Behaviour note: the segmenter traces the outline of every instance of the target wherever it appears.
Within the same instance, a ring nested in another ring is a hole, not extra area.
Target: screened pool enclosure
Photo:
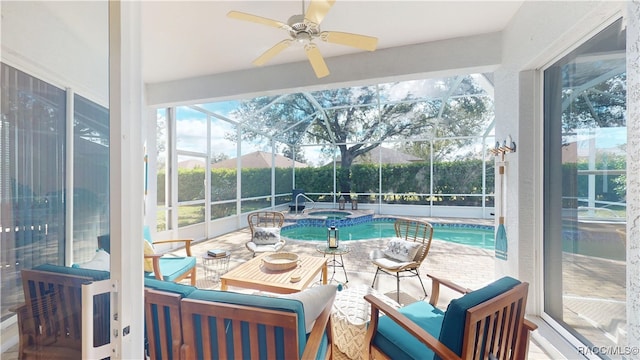
[[[356,198],[360,207],[383,213],[410,213],[423,216],[450,216],[454,213],[472,217],[490,217],[493,206],[494,158],[488,149],[495,146],[494,134],[493,92],[490,75],[474,74],[444,78],[406,81],[264,96],[252,98],[163,108],[157,110],[157,227],[159,231],[174,229],[289,203],[292,199],[292,189],[301,189],[318,207],[333,207],[341,196],[348,201]],[[177,168],[177,176],[172,177],[168,167]],[[176,153],[168,151],[173,145]]]

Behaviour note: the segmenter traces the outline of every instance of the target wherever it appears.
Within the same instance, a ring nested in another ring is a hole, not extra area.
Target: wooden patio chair
[[[192,256],[191,247],[192,239],[177,239],[157,241],[152,241],[149,226],[145,226],[143,231],[144,251],[144,267],[145,277],[168,281],[177,282],[181,281],[185,279],[189,279],[192,286],[196,286],[196,257]],[[181,257],[177,256],[168,256],[164,253],[157,252],[154,246],[164,244],[171,244],[178,243],[183,245],[185,250],[186,256]],[[98,235],[98,247],[105,250],[108,254],[110,251],[110,234]]]
[[[108,272],[59,267],[47,264],[34,269],[21,271],[25,299],[25,303],[16,309],[18,316],[19,340],[18,359],[80,359],[82,352],[82,337],[86,336],[82,329],[82,284],[96,280],[101,280],[108,277]],[[93,346],[102,346],[110,341],[109,302],[109,294],[102,294],[95,297],[92,305],[94,310]],[[51,272],[44,270],[53,268],[68,269],[68,273]]]
[[[373,295],[366,295],[364,299],[371,304],[371,319],[365,341],[369,359],[477,359],[514,360],[527,359],[530,332],[538,327],[524,318],[528,288],[528,284],[509,277],[502,278],[476,291],[472,291],[447,281],[430,276],[433,280],[431,302],[418,301],[397,310],[387,304]],[[466,295],[452,300],[445,311],[436,308],[441,284]],[[380,312],[384,313],[388,316],[380,317]]]

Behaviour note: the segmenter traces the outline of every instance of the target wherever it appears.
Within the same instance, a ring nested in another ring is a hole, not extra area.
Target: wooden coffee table
[[[221,283],[221,290],[226,291],[229,286],[239,287],[258,290],[284,294],[298,292],[309,286],[320,273],[322,273],[322,283],[327,284],[327,267],[326,258],[307,256],[299,256],[300,263],[297,267],[290,270],[280,271],[272,271],[265,268],[262,264],[262,258],[269,254],[262,254],[250,260],[245,263],[238,266],[224,274],[220,277]],[[291,281],[293,275],[300,275],[300,280],[296,282]]]

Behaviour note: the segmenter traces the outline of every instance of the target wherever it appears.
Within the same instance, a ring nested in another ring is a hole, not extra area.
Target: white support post
[[[113,301],[118,319],[113,330],[119,335],[113,338],[111,359],[144,359],[144,344],[143,241],[144,164],[142,130],[145,115],[143,111],[140,44],[141,4],[137,1],[123,1],[111,0],[109,4],[109,70],[110,154],[110,235],[111,247],[110,268],[111,279],[116,281],[118,295]]]

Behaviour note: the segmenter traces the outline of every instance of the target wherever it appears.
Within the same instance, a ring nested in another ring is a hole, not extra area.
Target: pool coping
[[[407,218],[403,216],[377,215],[372,213],[354,214],[347,211],[337,210],[334,212],[344,212],[352,214],[340,219],[329,219],[320,216],[316,217],[312,216],[307,216],[303,218],[288,218],[282,229],[289,228],[293,228],[305,226],[320,227],[328,227],[333,226],[346,227],[374,221],[379,222],[393,222],[399,218]],[[426,219],[435,228],[443,227],[452,228],[477,229],[488,230],[495,230],[495,226],[487,224],[489,220],[477,219],[487,223],[470,223],[468,219],[450,219],[438,218],[437,221]]]

